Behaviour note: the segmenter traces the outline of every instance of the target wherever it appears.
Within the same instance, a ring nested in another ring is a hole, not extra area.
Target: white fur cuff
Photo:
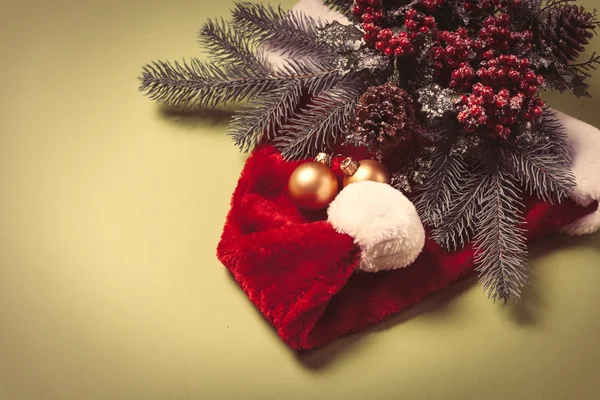
[[[573,149],[573,161],[572,170],[576,179],[576,186],[571,195],[572,199],[578,204],[582,206],[588,206],[594,201],[600,200],[600,131],[596,128],[584,122],[563,113],[558,112],[559,119],[564,126],[568,139],[569,143]],[[600,229],[600,207],[597,211],[580,219],[564,228],[564,232],[574,235],[590,234]]]
[[[425,241],[425,232],[421,221],[413,204],[399,191],[386,184],[368,181],[354,183],[345,187],[331,204],[328,210],[328,220],[337,231],[352,236],[362,251],[359,269],[368,272],[395,269],[410,265],[422,251]]]

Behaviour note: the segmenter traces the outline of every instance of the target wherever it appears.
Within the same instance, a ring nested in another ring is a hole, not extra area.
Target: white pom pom
[[[344,188],[331,204],[328,210],[328,220],[337,231],[352,236],[362,251],[361,262],[358,269],[369,272],[374,272],[405,267],[409,265],[416,259],[423,249],[425,241],[425,230],[413,204],[399,191],[386,184],[369,181],[364,181],[352,184]]]

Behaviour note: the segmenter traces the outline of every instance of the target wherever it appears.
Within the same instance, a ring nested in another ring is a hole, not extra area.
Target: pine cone
[[[542,17],[539,30],[541,46],[550,48],[555,55],[564,63],[575,60],[585,50],[584,46],[588,44],[590,39],[594,37],[595,33],[595,29],[598,24],[595,12],[586,12],[584,8],[573,5],[568,5],[560,7],[555,7],[548,10]]]
[[[417,124],[415,103],[411,96],[404,90],[390,83],[378,86],[370,87],[361,97],[356,107],[356,116],[353,137],[358,138],[374,150],[379,150],[395,146],[412,138]]]

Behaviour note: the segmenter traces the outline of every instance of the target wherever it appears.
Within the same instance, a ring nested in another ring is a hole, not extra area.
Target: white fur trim
[[[422,251],[425,241],[425,230],[413,204],[399,191],[386,184],[369,181],[364,181],[351,184],[344,188],[330,205],[328,211],[328,220],[337,231],[352,236],[362,252],[359,269],[368,272],[374,272],[405,267],[411,264]]]
[[[576,178],[576,186],[571,195],[572,199],[578,204],[582,206],[588,206],[595,200],[600,200],[600,131],[596,128],[584,122],[563,113],[557,112],[559,118],[563,125],[568,136],[568,140],[573,149],[573,161],[572,170]],[[564,228],[564,232],[574,235],[590,234],[600,229],[600,207],[597,211],[580,219]]]

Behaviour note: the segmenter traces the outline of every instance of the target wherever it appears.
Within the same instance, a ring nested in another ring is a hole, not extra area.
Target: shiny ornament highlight
[[[346,175],[343,180],[343,188],[355,182],[368,181],[373,181],[387,184],[391,184],[391,174],[387,168],[381,163],[375,160],[368,159],[366,160],[360,160],[358,169],[351,175]]]
[[[296,168],[289,179],[288,186],[288,190],[290,195],[293,200],[301,209],[314,211],[326,208],[337,195],[339,187],[337,178],[330,168],[324,162],[312,161],[303,164]]]

